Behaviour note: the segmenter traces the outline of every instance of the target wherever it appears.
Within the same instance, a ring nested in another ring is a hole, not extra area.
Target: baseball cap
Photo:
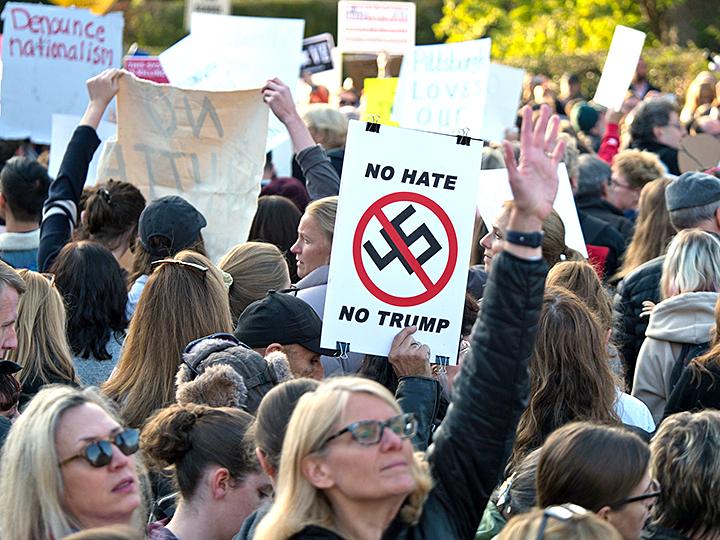
[[[153,255],[173,255],[193,244],[201,230],[207,225],[206,219],[195,207],[181,197],[173,195],[162,197],[151,202],[143,211],[140,216],[138,229],[140,240],[144,248]],[[150,240],[154,237],[162,237],[168,240],[170,244],[170,253],[154,253],[150,245]]]
[[[240,315],[234,335],[243,342],[252,348],[263,348],[273,343],[284,345],[298,344],[317,354],[328,356],[337,356],[337,350],[324,349],[320,345],[320,339],[323,323],[311,306],[304,301],[291,294],[286,294],[270,290],[265,297],[250,304]]]

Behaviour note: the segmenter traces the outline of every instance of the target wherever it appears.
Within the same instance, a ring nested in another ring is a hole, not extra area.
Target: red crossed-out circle
[[[355,268],[362,283],[372,295],[384,302],[395,306],[406,307],[418,305],[428,301],[436,296],[448,283],[454,271],[457,261],[458,245],[455,230],[447,214],[437,203],[425,196],[411,192],[398,192],[384,196],[371,205],[361,217],[356,228],[353,243],[353,256]],[[428,208],[440,221],[448,237],[449,252],[447,264],[441,276],[437,282],[433,282],[409,249],[403,242],[390,222],[383,212],[383,208],[390,204],[404,201],[414,202]],[[408,297],[394,295],[384,291],[374,283],[368,274],[363,261],[362,252],[362,239],[369,222],[373,217],[377,218],[383,228],[391,238],[423,284],[425,291],[417,295]]]

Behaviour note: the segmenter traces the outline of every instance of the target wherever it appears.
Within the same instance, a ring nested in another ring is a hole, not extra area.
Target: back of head
[[[612,307],[610,297],[600,280],[593,266],[586,261],[566,261],[559,263],[550,269],[546,281],[546,286],[553,286],[562,287],[576,294],[590,309],[596,315],[604,330],[609,330],[612,325]]]
[[[21,296],[26,290],[26,286],[22,278],[19,274],[18,271],[3,261],[0,261],[0,294],[4,287],[10,287],[16,291]]]
[[[661,296],[665,299],[680,294],[690,292],[717,292],[720,288],[720,240],[715,235],[696,229],[686,229],[679,232],[671,242],[664,260],[660,288]]]
[[[57,464],[59,460],[56,449],[55,433],[62,416],[70,409],[86,403],[93,403],[104,409],[107,414],[114,418],[113,414],[101,397],[91,389],[80,390],[68,386],[52,385],[40,390],[16,421],[5,443],[0,461],[0,502],[4,510],[0,515],[0,529],[5,540],[25,540],[29,538],[62,538],[81,527],[75,517],[68,514],[63,506],[63,487]]]
[[[578,514],[553,508],[547,509],[536,509],[529,513],[514,517],[505,527],[497,538],[501,540],[537,540],[538,536],[545,540],[622,540],[622,537],[612,525],[591,512],[582,513],[582,509],[577,509]],[[539,534],[544,522],[545,526],[543,533]],[[559,517],[551,517],[555,514]]]
[[[234,480],[242,482],[248,474],[259,472],[260,468],[246,434],[254,419],[250,414],[235,408],[215,408],[195,404],[179,405],[175,404],[159,411],[150,418],[143,428],[141,436],[141,447],[158,470],[173,466],[176,481],[182,497],[186,500],[192,498],[208,466],[213,465],[226,468]]]
[[[26,157],[17,156],[8,160],[0,173],[0,189],[10,211],[16,220],[40,222],[43,205],[48,195],[48,191],[51,180],[45,167],[39,163]]]
[[[557,212],[553,210],[543,223],[542,228],[544,235],[542,243],[542,248],[543,258],[550,268],[561,261],[570,260],[582,260],[583,258],[581,254],[566,245],[565,240],[565,228],[561,218]]]
[[[628,497],[645,476],[651,454],[646,443],[635,434],[623,428],[592,424],[585,422],[577,422],[563,426],[551,434],[543,445],[537,472],[537,496],[538,506],[544,507],[557,504],[575,503],[597,513],[603,506],[611,506]]]
[[[276,195],[284,197],[292,201],[302,213],[310,201],[307,191],[303,183],[293,177],[279,177],[273,179],[266,185],[261,188],[260,197]]]
[[[630,132],[633,142],[640,143],[645,143],[655,141],[655,136],[653,130],[654,127],[667,125],[669,123],[671,112],[677,112],[676,106],[667,100],[663,99],[654,99],[647,101],[643,101],[634,112],[634,117],[630,128]]]
[[[619,170],[627,182],[632,188],[641,189],[646,184],[651,181],[664,176],[665,172],[664,168],[656,154],[650,152],[631,149],[621,151],[613,158],[613,167]]]
[[[575,197],[600,198],[602,194],[602,188],[607,185],[611,176],[611,168],[606,162],[596,156],[589,154],[583,154],[578,159],[578,170],[577,185]]]
[[[37,381],[46,384],[56,380],[73,381],[78,382],[72,362],[71,353],[66,334],[66,316],[65,307],[61,296],[57,289],[46,276],[22,268],[19,272],[28,289],[19,299],[16,327],[18,346],[9,353],[9,359],[24,366],[18,377],[22,384]]]
[[[720,483],[720,454],[717,450],[720,446],[720,412],[713,410],[705,410],[697,413],[682,412],[666,418],[660,426],[651,443],[651,473],[660,485],[661,493],[653,509],[653,521],[691,538],[711,538],[720,534],[720,503],[715,494]]]
[[[81,237],[94,240],[114,251],[123,241],[132,241],[136,237],[139,218],[145,207],[146,201],[141,192],[132,184],[122,181],[111,180],[90,188],[90,192],[85,202],[83,221],[84,227],[81,231]]]
[[[88,529],[65,536],[64,540],[141,540],[145,537],[139,531],[131,527],[120,525],[110,525],[112,526],[99,527]]]
[[[68,315],[67,330],[68,338],[73,354],[87,358],[91,356],[101,360],[111,358],[105,347],[112,332],[121,332],[127,327],[125,312],[127,300],[127,291],[119,263],[108,249],[97,243],[89,241],[67,243],[56,258],[50,270],[55,274],[55,285],[63,297]]]
[[[269,391],[262,400],[258,409],[254,429],[255,444],[263,453],[266,459],[276,472],[279,470],[281,451],[287,428],[291,417],[299,399],[306,393],[316,390],[320,383],[313,379],[301,378],[284,382]]]
[[[498,489],[497,493],[496,508],[505,516],[510,517],[531,511],[537,505],[536,478],[541,449],[536,449],[526,456]]]
[[[269,290],[282,290],[290,287],[290,277],[286,261],[283,255],[277,247],[271,244],[262,242],[246,242],[232,248],[219,262],[219,268],[232,276],[233,280],[229,290],[230,305],[233,321],[237,321],[240,315],[249,304],[264,297]]]
[[[313,135],[314,139],[322,144],[325,149],[331,149],[345,146],[348,127],[348,118],[332,106],[318,104],[310,107],[303,116],[303,120]]]
[[[306,209],[305,214],[315,218],[318,224],[330,243],[332,242],[336,217],[338,200],[338,196],[332,196],[319,199],[314,201],[309,204]]]
[[[720,207],[720,180],[714,176],[699,172],[686,172],[667,185],[665,195],[667,208],[672,225],[677,230],[698,227],[708,227],[708,231],[717,229],[717,212]]]
[[[130,426],[139,426],[155,410],[175,401],[174,381],[182,351],[189,342],[217,332],[230,332],[232,328],[228,297],[220,271],[205,257],[193,251],[182,251],[172,259],[156,264],[148,280],[130,324],[116,373],[103,387],[104,392],[123,405],[120,411]]]
[[[295,204],[287,198],[277,195],[268,195],[259,198],[256,213],[253,219],[247,241],[266,242],[275,245],[282,251],[288,251],[297,238],[297,228],[302,214]]]

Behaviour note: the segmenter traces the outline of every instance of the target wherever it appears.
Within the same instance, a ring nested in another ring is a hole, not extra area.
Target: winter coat
[[[719,294],[714,292],[691,292],[674,296],[658,304],[652,312],[646,332],[646,338],[640,350],[633,386],[632,395],[644,402],[651,411],[656,424],[661,422],[667,400],[672,390],[671,377],[676,361],[680,356],[683,344],[696,344],[708,342],[715,323],[714,308]]]
[[[683,372],[668,399],[664,414],[664,418],[678,412],[687,411],[694,412],[706,409],[720,409],[720,364],[717,357],[705,364],[706,371],[700,369],[692,364]]]
[[[434,437],[433,443],[426,453],[434,483],[417,524],[410,526],[396,517],[384,534],[383,539],[417,540],[434,539],[452,540],[473,538],[493,489],[499,482],[503,469],[513,445],[518,420],[527,403],[529,388],[528,364],[533,351],[547,268],[543,261],[526,261],[503,251],[495,260],[484,296],[483,309],[473,329],[470,351],[455,382],[452,405]],[[309,526],[292,537],[296,539],[339,539],[336,533],[316,526]]]

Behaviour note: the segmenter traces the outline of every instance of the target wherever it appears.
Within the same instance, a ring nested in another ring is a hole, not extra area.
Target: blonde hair
[[[82,527],[76,518],[65,511],[63,502],[64,490],[55,441],[56,430],[63,415],[70,409],[88,403],[97,404],[112,418],[121,423],[110,407],[94,389],[81,390],[62,385],[51,385],[42,389],[30,403],[25,412],[17,419],[6,440],[0,460],[0,506],[4,509],[0,514],[0,530],[3,540],[61,539]],[[144,517],[144,506],[142,503],[135,514],[138,527]],[[135,460],[139,476],[143,478],[144,469],[137,454]]]
[[[332,243],[337,210],[338,196],[331,196],[313,201],[306,207],[305,214],[314,218],[323,232],[329,245],[333,244]]]
[[[278,248],[272,244],[261,242],[245,242],[234,247],[223,256],[218,265],[220,269],[232,276],[233,280],[229,290],[229,300],[233,321],[237,321],[240,315],[249,304],[264,297],[270,289],[281,290],[290,287],[290,277],[288,268],[285,258]]]
[[[546,286],[562,287],[576,294],[597,318],[605,331],[610,330],[612,326],[612,304],[610,296],[602,284],[593,266],[586,261],[565,261],[559,263],[549,270],[546,281]]]
[[[696,229],[686,229],[678,232],[670,244],[663,265],[660,283],[661,298],[666,299],[682,293],[703,291],[716,292],[720,287],[720,240],[710,233]]]
[[[101,387],[104,393],[119,404],[121,414],[130,426],[139,427],[156,410],[175,402],[175,377],[183,349],[190,341],[218,332],[229,332],[233,330],[228,297],[221,272],[205,257],[193,251],[182,251],[171,259],[200,265],[207,268],[206,272],[184,265],[167,263],[159,265],[150,276],[143,291],[136,311],[131,321],[120,359],[115,374]]]
[[[74,369],[71,352],[66,333],[66,313],[63,300],[57,289],[41,274],[24,269],[18,271],[26,286],[26,292],[20,296],[16,325],[17,339],[17,348],[9,352],[8,358],[22,366],[18,379],[21,384],[39,382],[46,384],[60,380],[80,384]]]
[[[612,525],[595,514],[589,511],[585,514],[575,515],[565,522],[552,517],[546,518],[546,527],[543,536],[544,540],[622,540],[622,536]],[[528,513],[519,515],[509,521],[497,538],[501,540],[536,540],[546,510],[536,509]]]
[[[632,188],[639,189],[649,182],[656,179],[664,176],[665,172],[664,168],[656,154],[646,151],[631,149],[621,151],[613,158],[613,166],[619,169],[628,183]]]
[[[695,112],[701,104],[700,102],[701,92],[702,88],[709,88],[712,93],[712,97],[709,103],[714,102],[717,96],[715,87],[716,83],[716,79],[712,73],[707,71],[703,71],[698,74],[688,87],[686,94],[685,102],[679,117],[681,123],[686,124],[692,122]]]
[[[291,418],[283,444],[275,501],[270,511],[258,525],[255,535],[255,540],[285,540],[309,525],[315,525],[339,532],[332,509],[326,496],[306,479],[302,471],[302,461],[308,456],[314,454],[323,455],[325,441],[339,428],[344,411],[351,396],[357,393],[367,394],[383,401],[399,414],[403,412],[388,390],[374,381],[355,377],[337,377],[325,381],[314,391],[306,393],[300,398]],[[432,483],[423,453],[415,453],[411,471],[416,483],[415,491],[409,495],[400,513],[401,518],[408,523],[415,523],[421,514],[423,505]]]
[[[348,127],[348,121],[347,117],[334,108],[327,105],[319,104],[311,106],[303,116],[303,120],[309,129],[323,136],[323,142],[322,144],[325,149],[331,149],[345,146]]]

